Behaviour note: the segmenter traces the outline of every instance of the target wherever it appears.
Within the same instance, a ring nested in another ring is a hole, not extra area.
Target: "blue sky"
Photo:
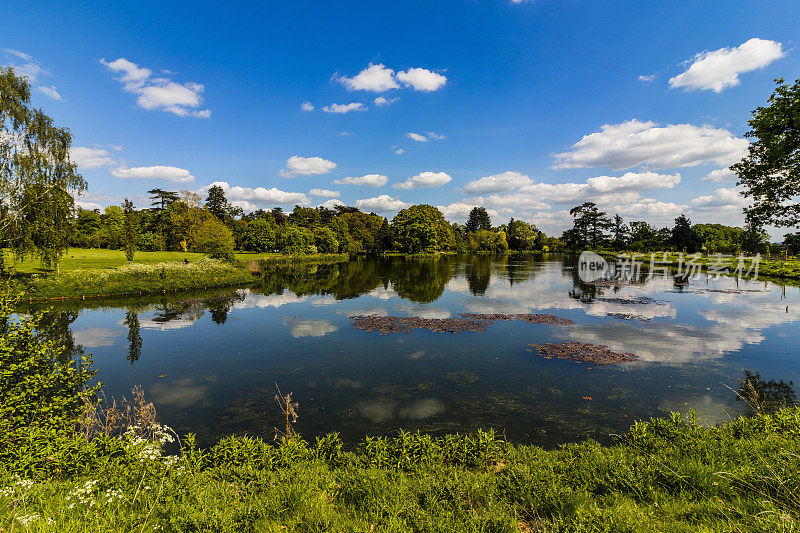
[[[191,6],[174,2],[20,2],[0,7],[5,26],[0,41],[2,65],[15,65],[32,78],[35,103],[74,133],[74,156],[90,186],[82,205],[100,208],[130,196],[140,207],[146,205],[144,191],[153,187],[200,192],[215,182],[223,182],[229,198],[246,208],[345,203],[391,217],[399,207],[422,202],[441,206],[448,219],[462,221],[472,205],[485,205],[500,223],[512,216],[533,222],[553,234],[569,225],[568,208],[590,199],[628,219],[665,223],[684,211],[696,222],[741,223],[742,200],[737,194],[734,177],[721,170],[742,157],[750,109],[763,104],[780,75],[791,81],[800,76],[800,56],[796,41],[800,3],[791,1],[733,2],[625,2],[464,0],[445,2],[358,3],[354,2],[208,3]]]

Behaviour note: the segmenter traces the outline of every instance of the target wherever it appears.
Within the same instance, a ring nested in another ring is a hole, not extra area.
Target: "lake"
[[[107,397],[125,395],[137,384],[155,404],[162,421],[181,433],[194,432],[203,445],[231,432],[272,438],[281,416],[274,399],[276,384],[300,404],[297,430],[307,438],[337,430],[348,443],[368,435],[391,434],[401,429],[447,434],[493,428],[513,441],[552,446],[589,437],[606,442],[638,420],[693,409],[702,424],[713,424],[743,413],[746,405],[734,393],[745,370],[759,374],[762,381],[800,381],[800,289],[762,281],[738,281],[728,277],[696,279],[683,286],[660,276],[617,287],[586,285],[578,279],[575,258],[532,256],[474,256],[355,258],[341,264],[274,268],[251,289],[227,289],[142,298],[60,303],[46,317],[57,333],[76,348],[92,354]],[[366,315],[457,319],[460,313],[546,313],[574,321],[572,326],[497,320],[480,330],[455,334],[424,329],[385,334],[353,328],[353,316]],[[634,353],[639,360],[609,366],[540,357],[531,345],[567,341],[606,345],[613,351]]]

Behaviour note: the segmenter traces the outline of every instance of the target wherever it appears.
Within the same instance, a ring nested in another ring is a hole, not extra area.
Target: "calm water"
[[[705,424],[725,420],[743,411],[733,392],[744,369],[759,373],[762,379],[800,382],[800,290],[761,281],[739,283],[739,288],[754,292],[732,293],[707,291],[737,288],[734,279],[700,280],[676,289],[671,280],[656,279],[620,288],[595,288],[578,283],[573,259],[544,260],[533,256],[500,258],[467,256],[434,259],[362,258],[336,265],[281,269],[269,273],[261,286],[247,290],[220,290],[157,298],[83,302],[55,307],[50,316],[57,331],[92,355],[107,396],[126,394],[138,383],[157,407],[162,420],[180,432],[195,432],[205,444],[232,432],[272,437],[280,416],[273,399],[276,384],[300,403],[299,433],[307,437],[338,430],[349,442],[368,434],[390,434],[401,428],[434,432],[462,432],[495,427],[513,441],[551,445],[591,437],[607,442],[609,434],[623,432],[634,420],[694,409]],[[352,328],[350,316],[368,314],[438,318],[464,313],[550,313],[576,321],[572,327],[509,322],[495,322],[484,332],[449,334],[417,329],[408,334],[381,335]],[[615,351],[636,353],[640,361],[607,367],[544,359],[531,352],[529,345],[572,340],[605,345]],[[608,313],[635,314],[647,319],[622,320]],[[643,304],[624,301],[644,296],[656,301]]]

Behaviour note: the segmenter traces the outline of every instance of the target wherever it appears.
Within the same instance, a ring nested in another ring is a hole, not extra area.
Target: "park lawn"
[[[67,272],[79,269],[107,269],[120,267],[128,264],[123,250],[69,248],[60,264],[60,272]],[[200,253],[169,251],[160,252],[152,252],[136,251],[133,264],[151,264],[171,262],[182,262],[185,258],[192,262],[203,258],[205,254]],[[35,257],[28,257],[24,261],[16,263],[16,271],[21,274],[50,272],[42,269],[39,259]]]

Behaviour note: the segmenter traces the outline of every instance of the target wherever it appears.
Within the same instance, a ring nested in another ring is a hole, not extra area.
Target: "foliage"
[[[606,243],[607,239],[605,232],[612,227],[612,222],[607,216],[605,212],[599,210],[594,202],[586,202],[571,209],[569,214],[573,216],[573,229],[565,231],[562,238],[570,249],[576,250],[588,247],[598,248],[602,246]]]
[[[697,224],[693,227],[702,241],[704,250],[708,253],[726,253],[730,254],[737,253],[741,248],[743,230],[738,227],[732,227],[719,224]]]
[[[402,251],[411,253],[447,251],[454,247],[454,239],[453,230],[439,210],[433,206],[421,203],[402,210],[393,219],[391,225],[395,235],[395,247]]]
[[[491,231],[492,227],[490,217],[487,211],[484,207],[473,207],[469,214],[465,227],[467,232],[473,233],[480,230]]]
[[[781,227],[790,227],[800,224],[800,204],[796,201],[800,193],[800,77],[791,87],[781,78],[775,80],[777,87],[769,98],[767,107],[756,107],[748,123],[751,129],[744,136],[754,139],[749,146],[748,155],[730,168],[738,174],[739,180],[738,184],[744,186],[744,196],[752,199],[752,205],[744,209],[748,220],[758,226],[771,225]]]
[[[260,217],[250,222],[246,227],[244,231],[242,246],[244,250],[259,252],[270,252],[275,251],[278,247],[278,241],[279,227],[271,216]]]
[[[84,408],[85,402],[92,400],[100,385],[86,386],[95,372],[91,369],[92,360],[90,356],[83,357],[77,362],[73,360],[60,340],[45,338],[37,334],[43,314],[13,316],[11,303],[3,294],[0,300],[0,386],[0,434],[10,435],[36,427],[53,430],[70,429]]]
[[[233,260],[234,241],[232,232],[221,222],[215,218],[207,218],[200,223],[193,231],[192,238],[196,250],[208,254],[210,258],[229,260]]]
[[[285,254],[303,255],[316,253],[316,248],[314,244],[314,235],[308,228],[293,226],[290,226],[283,236],[284,242],[281,251]]]
[[[675,219],[675,225],[671,232],[671,243],[677,250],[692,253],[697,252],[701,247],[703,243],[701,238],[692,225],[691,222],[685,215],[682,214]]]
[[[327,227],[316,227],[313,232],[314,243],[318,252],[323,253],[336,253],[339,249],[339,243],[335,235],[331,229]]]
[[[795,233],[785,234],[783,243],[787,250],[789,254],[794,255],[800,254],[800,231]]]
[[[138,242],[138,218],[134,209],[134,205],[130,200],[126,198],[123,203],[124,219],[124,227],[123,240],[126,259],[129,263],[133,261]]]
[[[538,231],[534,224],[530,224],[518,219],[512,217],[506,227],[507,241],[509,249],[516,251],[523,251],[540,249],[541,245],[542,233]]]
[[[0,248],[11,248],[19,255],[34,253],[40,258],[45,268],[56,266],[68,247],[68,235],[74,207],[73,193],[80,193],[86,189],[86,182],[77,171],[76,165],[70,161],[69,153],[72,137],[68,129],[55,126],[51,118],[32,106],[30,100],[30,85],[26,78],[17,76],[13,69],[0,67]]]

